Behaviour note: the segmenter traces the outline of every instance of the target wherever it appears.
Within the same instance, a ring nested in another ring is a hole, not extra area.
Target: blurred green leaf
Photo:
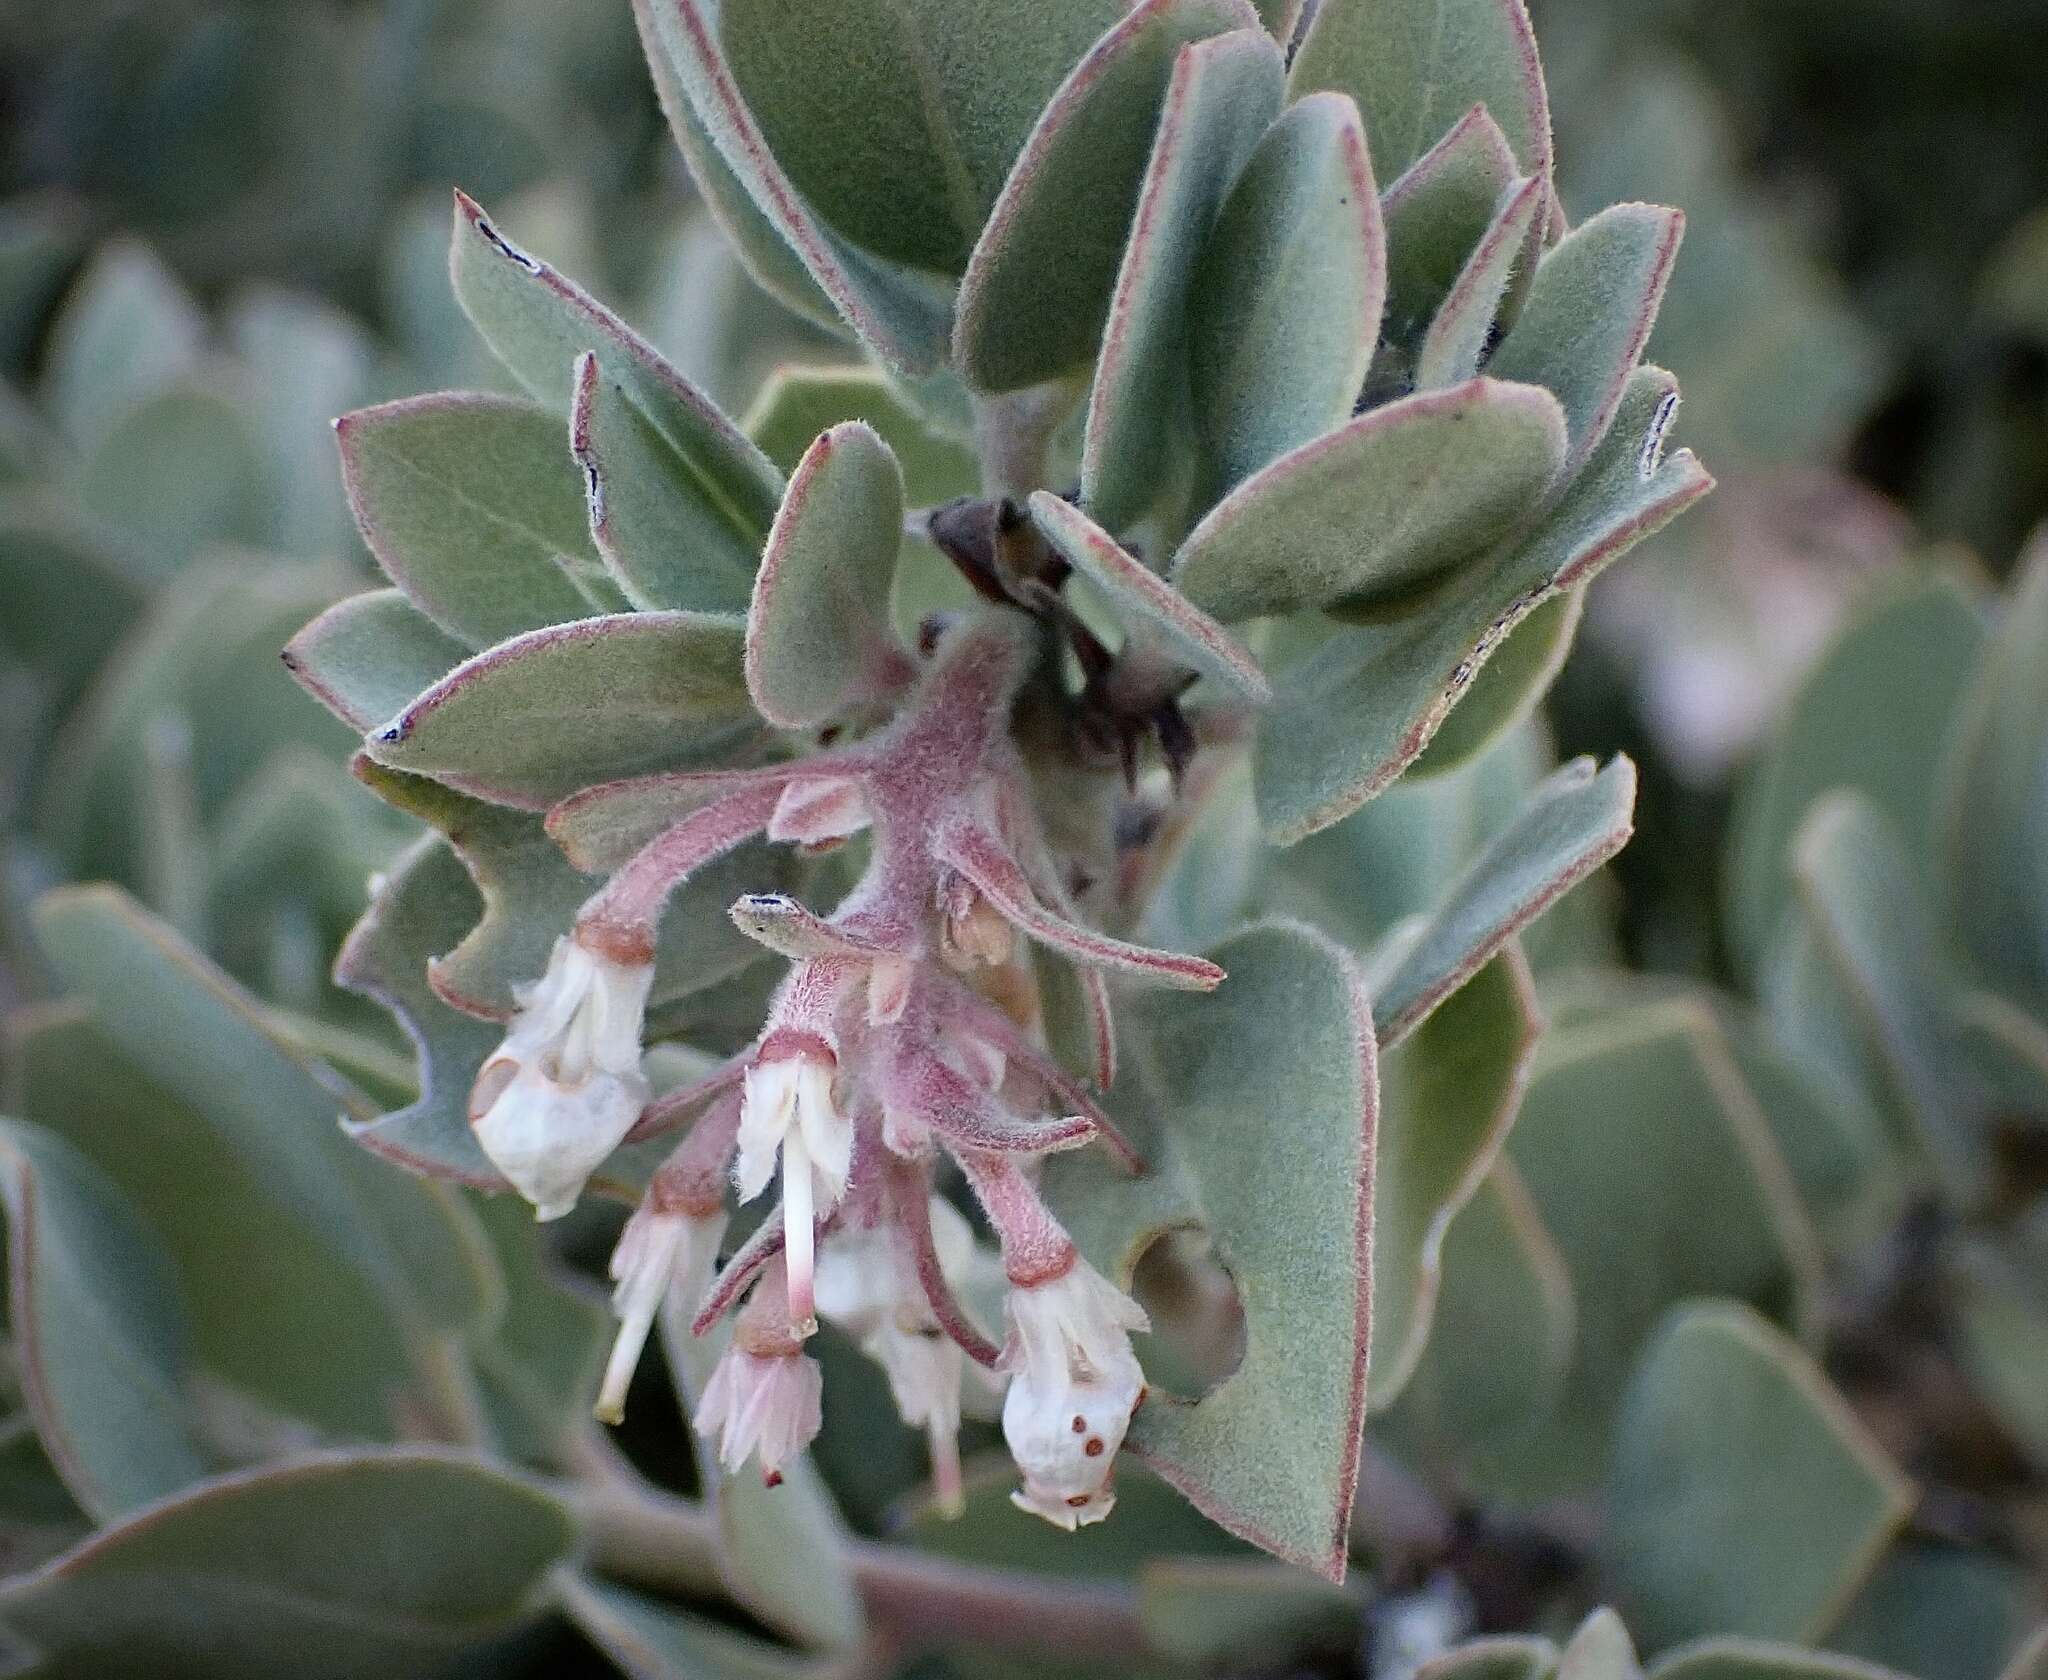
[[[1437,1301],[1445,1236],[1498,1157],[1516,1114],[1539,1027],[1533,984],[1518,950],[1511,949],[1494,956],[1384,1058],[1380,1070],[1380,1114],[1375,1143],[1373,1234],[1371,1410],[1382,1410],[1398,1397],[1423,1354]]]
[[[1648,1670],[1648,1680],[1903,1680],[1891,1672],[1855,1658],[1731,1635],[1697,1639],[1663,1654]]]
[[[1355,1638],[1362,1596],[1296,1567],[1267,1560],[1242,1561],[1198,1558],[1172,1558],[1150,1562],[1139,1574],[1140,1615],[1152,1646],[1174,1661],[1207,1666],[1270,1661],[1276,1653],[1316,1647],[1342,1649]]]
[[[143,886],[152,857],[168,850],[151,784],[162,774],[152,757],[169,742],[189,783],[191,817],[202,826],[213,820],[250,769],[281,747],[302,746],[330,754],[347,736],[293,687],[276,654],[297,626],[332,599],[333,583],[311,568],[295,564],[260,569],[222,560],[190,575],[159,596],[136,633],[102,671],[94,693],[57,740],[41,783],[36,827],[74,874]],[[176,861],[188,868],[199,861],[197,850],[177,853]]]
[[[1654,1648],[1714,1632],[1803,1641],[1823,1634],[1913,1507],[1914,1492],[1807,1355],[1748,1307],[1717,1303],[1682,1308],[1667,1319],[1644,1353],[1618,1421],[1602,1548],[1610,1579],[1639,1634]]]
[[[102,247],[73,284],[49,333],[41,389],[47,408],[74,444],[86,447],[101,438],[122,411],[194,368],[199,358],[206,325],[195,303],[159,258],[144,245],[123,239]]]
[[[283,1670],[313,1680],[359,1680],[431,1670],[530,1612],[544,1576],[576,1543],[570,1513],[549,1495],[475,1461],[420,1450],[330,1454],[209,1483],[103,1531],[68,1554],[0,1588],[0,1621],[39,1651],[53,1680],[158,1680],[166,1674],[204,1672],[221,1680],[269,1680]]]
[[[110,419],[72,479],[71,491],[81,509],[128,539],[161,577],[170,577],[208,544],[255,545],[269,541],[276,531],[279,491],[239,403],[224,393],[180,382],[152,392]]]
[[[125,1196],[169,1252],[191,1334],[191,1357],[215,1376],[324,1435],[377,1439],[394,1433],[393,1401],[407,1381],[406,1347],[372,1284],[329,1234],[303,1218],[289,1195],[243,1156],[228,1133],[128,1057],[79,1004],[18,1016],[9,1025],[10,1104],[90,1159]]]
[[[789,1680],[821,1670],[819,1662],[659,1602],[630,1589],[579,1573],[558,1576],[555,1588],[557,1602],[577,1627],[629,1680]]]
[[[1416,1671],[1416,1680],[1543,1680],[1555,1670],[1560,1652],[1549,1639],[1527,1636],[1497,1635],[1465,1642],[1422,1664]]]
[[[1394,1405],[1376,1427],[1414,1461],[1444,1475],[1476,1445],[1502,1441],[1542,1420],[1555,1404],[1573,1355],[1576,1309],[1570,1276],[1511,1162],[1497,1158],[1473,1195],[1452,1218],[1442,1244],[1442,1282],[1421,1355]]]
[[[1890,1550],[1829,1634],[1829,1644],[1843,1652],[1925,1680],[1982,1680],[2006,1663],[2039,1610],[2039,1584],[2024,1567],[1982,1550],[1907,1541]]]
[[[2041,758],[2048,744],[2048,585],[2048,537],[2038,538],[2023,558],[2003,618],[1987,647],[1956,721],[1952,761],[1947,770],[1940,832],[1947,851],[1947,907],[1971,955],[1993,981],[2040,1014],[2048,1012],[2048,814],[2041,784]]]
[[[1548,1420],[1501,1448],[1474,1454],[1483,1482],[1529,1498],[1589,1486],[1605,1468],[1613,1420],[1643,1344],[1671,1305],[1697,1295],[1724,1295],[1747,1301],[1781,1320],[1800,1317],[1817,1278],[1818,1248],[1762,1117],[1705,1010],[1693,1002],[1648,1003],[1548,1035],[1507,1148],[1569,1272],[1578,1306],[1578,1335],[1565,1390]]]
[[[1895,833],[1861,794],[1830,792],[1811,809],[1795,840],[1793,873],[1819,945],[1883,1068],[1888,1086],[1912,1125],[1914,1136],[1941,1184],[1959,1206],[1975,1206],[1990,1190],[1992,1167],[1985,1127],[1985,1094],[1960,1050],[1954,1017],[1954,980],[1929,898]]]
[[[1986,640],[1984,618],[1968,587],[1950,577],[1917,575],[1872,591],[1788,702],[1766,746],[1743,778],[1731,818],[1722,884],[1730,940],[1753,971],[1794,896],[1789,866],[1794,835],[1819,794],[1834,788],[1857,789],[1896,826],[1914,858],[1932,867],[1936,792],[1929,777]],[[1887,721],[1881,730],[1869,725],[1879,711]]]
[[[200,1480],[210,1468],[190,1402],[185,1324],[167,1253],[112,1183],[64,1140],[35,1126],[0,1120],[0,1195],[6,1205],[9,1326],[21,1364],[25,1398],[45,1447],[80,1506],[102,1520],[120,1516]]]
[[[330,1071],[287,1049],[268,1030],[249,999],[168,931],[113,888],[54,889],[36,904],[36,931],[54,967],[72,989],[95,1003],[97,1024],[151,1077],[210,1120],[278,1194],[371,1280],[394,1312],[417,1333],[466,1333],[499,1310],[499,1283],[480,1232],[445,1190],[390,1171],[350,1144],[334,1121],[363,1100],[338,1085]]]

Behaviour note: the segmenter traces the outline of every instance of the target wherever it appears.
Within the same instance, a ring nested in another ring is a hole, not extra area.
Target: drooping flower
[[[617,1148],[647,1103],[651,1090],[641,1068],[641,1023],[653,976],[652,953],[632,962],[593,948],[572,934],[556,940],[543,978],[515,990],[517,1007],[500,1048],[482,1066],[470,1095],[469,1118],[481,1150],[544,1220],[558,1218],[572,1209],[590,1174]]]
[[[792,1323],[787,1309],[783,1261],[779,1255],[768,1263],[734,1324],[732,1341],[716,1365],[693,1417],[694,1428],[705,1437],[717,1436],[720,1461],[729,1472],[737,1471],[751,1455],[758,1459],[764,1479],[771,1487],[781,1480],[783,1466],[809,1445],[822,1427],[822,1369],[801,1350],[807,1331]]]
[[[957,1514],[963,1497],[958,1441],[965,1356],[959,1345],[941,1330],[911,1256],[906,1234],[899,1223],[884,1222],[833,1235],[820,1254],[816,1284],[817,1309],[829,1320],[858,1339],[863,1352],[882,1366],[900,1417],[906,1424],[926,1431],[939,1505],[950,1514]],[[928,1199],[928,1217],[937,1264],[948,1283],[958,1284],[973,1258],[973,1236],[964,1218],[940,1197]]]
[[[603,1377],[594,1413],[603,1422],[616,1423],[622,1420],[627,1389],[661,1303],[671,1289],[693,1304],[711,1280],[728,1217],[722,1207],[703,1213],[661,1209],[650,1196],[627,1223],[610,1260],[610,1273],[615,1283],[613,1303],[620,1325]]]
[[[822,1369],[815,1360],[794,1349],[761,1353],[750,1352],[736,1340],[719,1360],[692,1419],[699,1434],[718,1437],[720,1461],[730,1473],[740,1470],[750,1455],[758,1458],[764,1479],[773,1486],[781,1480],[783,1466],[804,1450],[822,1428]]]
[[[851,1167],[855,1128],[835,1107],[832,1089],[838,1061],[830,1045],[815,1033],[783,1029],[771,1032],[746,1075],[734,1178],[742,1202],[764,1191],[780,1160],[790,1315],[799,1328],[814,1322],[815,1228],[818,1215],[834,1207],[845,1190]]]
[[[1013,1372],[1003,1411],[1004,1435],[1024,1480],[1012,1502],[1067,1530],[1103,1520],[1115,1504],[1109,1476],[1132,1415],[1144,1391],[1144,1376],[1130,1345],[1129,1333],[1150,1328],[1144,1310],[1077,1256],[1064,1272],[1043,1281],[1011,1288],[1007,1309],[1009,1341],[1004,1358]]]

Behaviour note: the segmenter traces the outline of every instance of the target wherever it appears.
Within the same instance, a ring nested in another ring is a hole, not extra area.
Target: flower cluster
[[[675,1291],[704,1335],[737,1303],[730,1343],[699,1401],[695,1422],[735,1470],[752,1456],[771,1483],[821,1427],[821,1369],[803,1350],[822,1312],[883,1367],[903,1420],[928,1434],[941,1499],[957,1499],[961,1381],[969,1360],[1008,1376],[1002,1425],[1023,1479],[1019,1505],[1069,1529],[1109,1513],[1112,1463],[1145,1387],[1129,1336],[1147,1327],[1143,1311],[1084,1261],[1035,1188],[1039,1157],[1099,1141],[1126,1171],[1137,1158],[1082,1082],[1045,1049],[1027,939],[1075,962],[1095,1025],[1097,1085],[1115,1073],[1104,969],[1197,989],[1221,980],[1213,964],[1118,941],[1082,924],[1035,813],[1009,722],[1037,648],[1029,617],[995,607],[948,627],[898,689],[894,717],[870,734],[773,767],[649,777],[592,788],[557,807],[551,826],[659,812],[650,837],[587,903],[539,982],[524,990],[502,1047],[476,1081],[471,1116],[480,1145],[545,1219],[566,1212],[592,1171],[623,1141],[689,1127],[651,1182],[612,1259],[621,1327],[597,1409],[613,1420],[662,1299]],[[738,926],[791,961],[759,1037],[748,1050],[699,1082],[651,1101],[638,1056],[657,925],[670,894],[696,870],[756,835],[813,848],[870,833],[867,867],[846,899],[824,917],[787,895],[744,896],[731,911]],[[998,1243],[1008,1291],[1002,1344],[981,1334],[958,1295],[976,1256],[971,1232],[938,1190],[949,1159],[971,1187]],[[718,1269],[727,1179],[742,1203],[779,1190],[779,1205]]]

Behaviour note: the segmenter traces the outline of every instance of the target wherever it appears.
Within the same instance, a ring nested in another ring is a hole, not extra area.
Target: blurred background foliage
[[[1836,1645],[1938,1680],[1988,1680],[2039,1605],[2048,1538],[2041,1303],[2012,1301],[2008,1270],[2039,1266],[2038,1161],[1992,1191],[1902,1192],[1929,1145],[1866,1044],[1828,1030],[1866,969],[1762,949],[1796,836],[1808,929],[1934,819],[1888,789],[1938,779],[1932,745],[1985,653],[1987,607],[2048,511],[2048,4],[2037,0],[1531,0],[1559,123],[1560,193],[1573,214],[1631,197],[1683,206],[1691,226],[1650,353],[1683,382],[1683,435],[1722,480],[1717,495],[1601,583],[1544,721],[1457,777],[1397,792],[1295,856],[1277,893],[1329,912],[1328,875],[1366,856],[1429,861],[1436,872],[1348,905],[1360,944],[1433,899],[1556,757],[1627,750],[1642,770],[1635,842],[1530,942],[1549,1036],[1507,1161],[1451,1231],[1440,1335],[1385,1418],[1357,1541],[1386,1589],[1362,1636],[1393,1652],[1433,1613],[1503,1627],[1581,1564],[1539,1518],[1595,1462],[1622,1503],[1641,1458],[1728,1450],[1658,1404],[1659,1384],[1703,1361],[1732,1383],[1806,1369],[1776,1322],[1820,1356],[1876,1441],[1929,1489],[1910,1524],[1876,1514],[1829,1541],[1882,1540],[1876,1577],[1830,1617]],[[62,879],[113,879],[260,997],[282,1039],[312,1047],[380,1097],[404,1091],[412,1071],[384,1016],[328,981],[333,952],[407,832],[342,767],[351,737],[291,683],[275,652],[317,608],[372,578],[340,491],[326,421],[346,409],[421,388],[505,386],[448,294],[449,187],[475,193],[518,240],[590,284],[733,413],[744,414],[773,366],[848,354],[753,291],[682,176],[623,5],[525,0],[161,0],[0,6],[0,809],[7,820],[0,1009],[30,1008],[0,1054],[7,1093],[33,1089],[37,1050],[91,1028],[42,1001],[58,989],[26,927],[29,900]],[[1601,1251],[1563,1168],[1640,1105],[1698,1118],[1693,1159],[1644,1164],[1603,1191],[1624,1208],[1658,1181],[1732,1187],[1717,1216],[1763,1232],[1610,1301],[1596,1289]],[[8,1502],[13,1563],[75,1538],[80,1514],[9,1425]],[[1828,787],[1785,768],[1861,728],[1902,736],[1895,757],[1844,764],[1881,819],[1808,807]],[[845,1452],[822,1465],[857,1529],[878,1530],[913,1469]],[[1631,1627],[1649,1645],[1716,1623],[1712,1592],[1636,1580]],[[1459,1348],[1509,1345],[1550,1418],[1533,1434],[1504,1426],[1521,1405],[1456,1364]],[[2015,1025],[1979,972],[1954,1008],[2037,1053],[2039,996]],[[1894,1496],[1853,1466],[1799,1510]],[[2042,1070],[2001,1064],[2037,1148]],[[627,1445],[688,1481],[669,1424]],[[1228,906],[1168,902],[1184,928],[1209,933]],[[515,1277],[531,1233],[492,1224]],[[1705,1291],[1749,1306],[1674,1311]],[[935,1546],[972,1533],[911,1520]]]

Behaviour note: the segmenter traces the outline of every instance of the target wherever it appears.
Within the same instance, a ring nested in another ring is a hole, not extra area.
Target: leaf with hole
[[[1047,1162],[1047,1194],[1085,1252],[1111,1277],[1127,1282],[1142,1251],[1165,1228],[1198,1223],[1211,1234],[1245,1305],[1247,1351],[1239,1368],[1196,1402],[1155,1394],[1134,1417],[1128,1444],[1215,1521],[1276,1555],[1341,1580],[1365,1400],[1376,1060],[1369,1002],[1360,972],[1340,949],[1305,928],[1276,922],[1226,940],[1212,954],[1230,973],[1229,983],[1206,995],[1144,993],[1131,1001],[1132,1071],[1119,1085],[1120,1113],[1150,1170],[1139,1180],[1122,1180],[1068,1156]],[[1289,1148],[1242,1124],[1247,1112],[1287,1116]],[[1313,1246],[1293,1238],[1304,1227],[1324,1234]]]

